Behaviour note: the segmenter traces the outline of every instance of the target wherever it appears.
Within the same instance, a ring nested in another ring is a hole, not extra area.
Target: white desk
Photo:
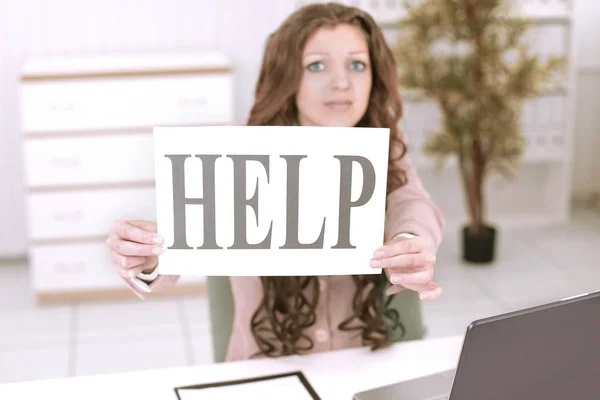
[[[456,367],[462,344],[463,336],[400,343],[382,351],[372,352],[367,348],[353,349],[321,353],[308,356],[298,356],[201,365],[190,367],[163,369],[113,374],[108,374],[26,382],[0,385],[0,399],[26,399],[31,400],[43,398],[82,400],[97,399],[131,399],[156,400],[176,399],[175,387],[269,375],[301,370],[322,400],[336,399],[351,400],[354,393],[371,388],[438,372]]]

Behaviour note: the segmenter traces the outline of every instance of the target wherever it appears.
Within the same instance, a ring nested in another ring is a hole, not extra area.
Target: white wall
[[[576,0],[575,6],[576,24],[575,37],[577,48],[579,72],[578,77],[578,104],[575,143],[574,144],[573,189],[575,197],[586,200],[594,196],[600,196],[600,108],[600,50],[600,1],[594,0]]]

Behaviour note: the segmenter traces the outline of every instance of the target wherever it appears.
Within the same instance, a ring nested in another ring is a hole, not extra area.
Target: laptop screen
[[[450,399],[523,400],[539,399],[543,400],[585,399],[600,398],[600,293],[586,297],[543,306],[506,316],[493,317],[473,326],[467,334]]]

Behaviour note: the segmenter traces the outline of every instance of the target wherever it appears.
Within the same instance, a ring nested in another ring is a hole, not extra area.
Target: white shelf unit
[[[112,221],[120,219],[139,219],[156,220],[152,128],[156,126],[189,126],[230,124],[234,121],[233,98],[233,69],[231,61],[222,53],[109,55],[31,60],[23,65],[20,80],[21,117],[24,139],[27,223],[31,280],[38,301],[46,301],[114,297],[132,294],[110,264],[109,253],[104,243]],[[178,293],[203,290],[204,276],[183,277],[177,287],[168,293]]]
[[[527,145],[521,166],[516,179],[508,181],[496,176],[491,176],[485,187],[487,212],[487,220],[493,224],[503,226],[555,225],[567,222],[570,215],[572,154],[574,131],[576,88],[575,54],[572,42],[574,28],[573,11],[573,0],[511,0],[518,14],[533,23],[526,37],[532,48],[543,59],[550,55],[565,56],[569,62],[567,80],[563,89],[524,102],[521,121]],[[424,155],[421,148],[427,137],[439,127],[442,116],[436,103],[401,90],[404,107],[404,115],[399,127],[407,132],[409,140],[409,150],[425,186],[444,213],[450,229],[456,229],[468,220],[463,190],[455,159],[448,159],[441,170],[435,169],[435,160]],[[390,46],[394,46],[396,23],[406,14],[401,0],[340,0],[343,4],[355,6],[369,12],[383,29]],[[297,8],[310,3],[324,2],[316,0],[297,0]]]

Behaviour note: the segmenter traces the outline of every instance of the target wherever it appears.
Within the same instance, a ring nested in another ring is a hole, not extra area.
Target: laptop
[[[574,296],[558,301],[474,321],[468,326],[456,369],[368,390],[355,394],[354,400],[529,400],[600,399],[600,291]]]

